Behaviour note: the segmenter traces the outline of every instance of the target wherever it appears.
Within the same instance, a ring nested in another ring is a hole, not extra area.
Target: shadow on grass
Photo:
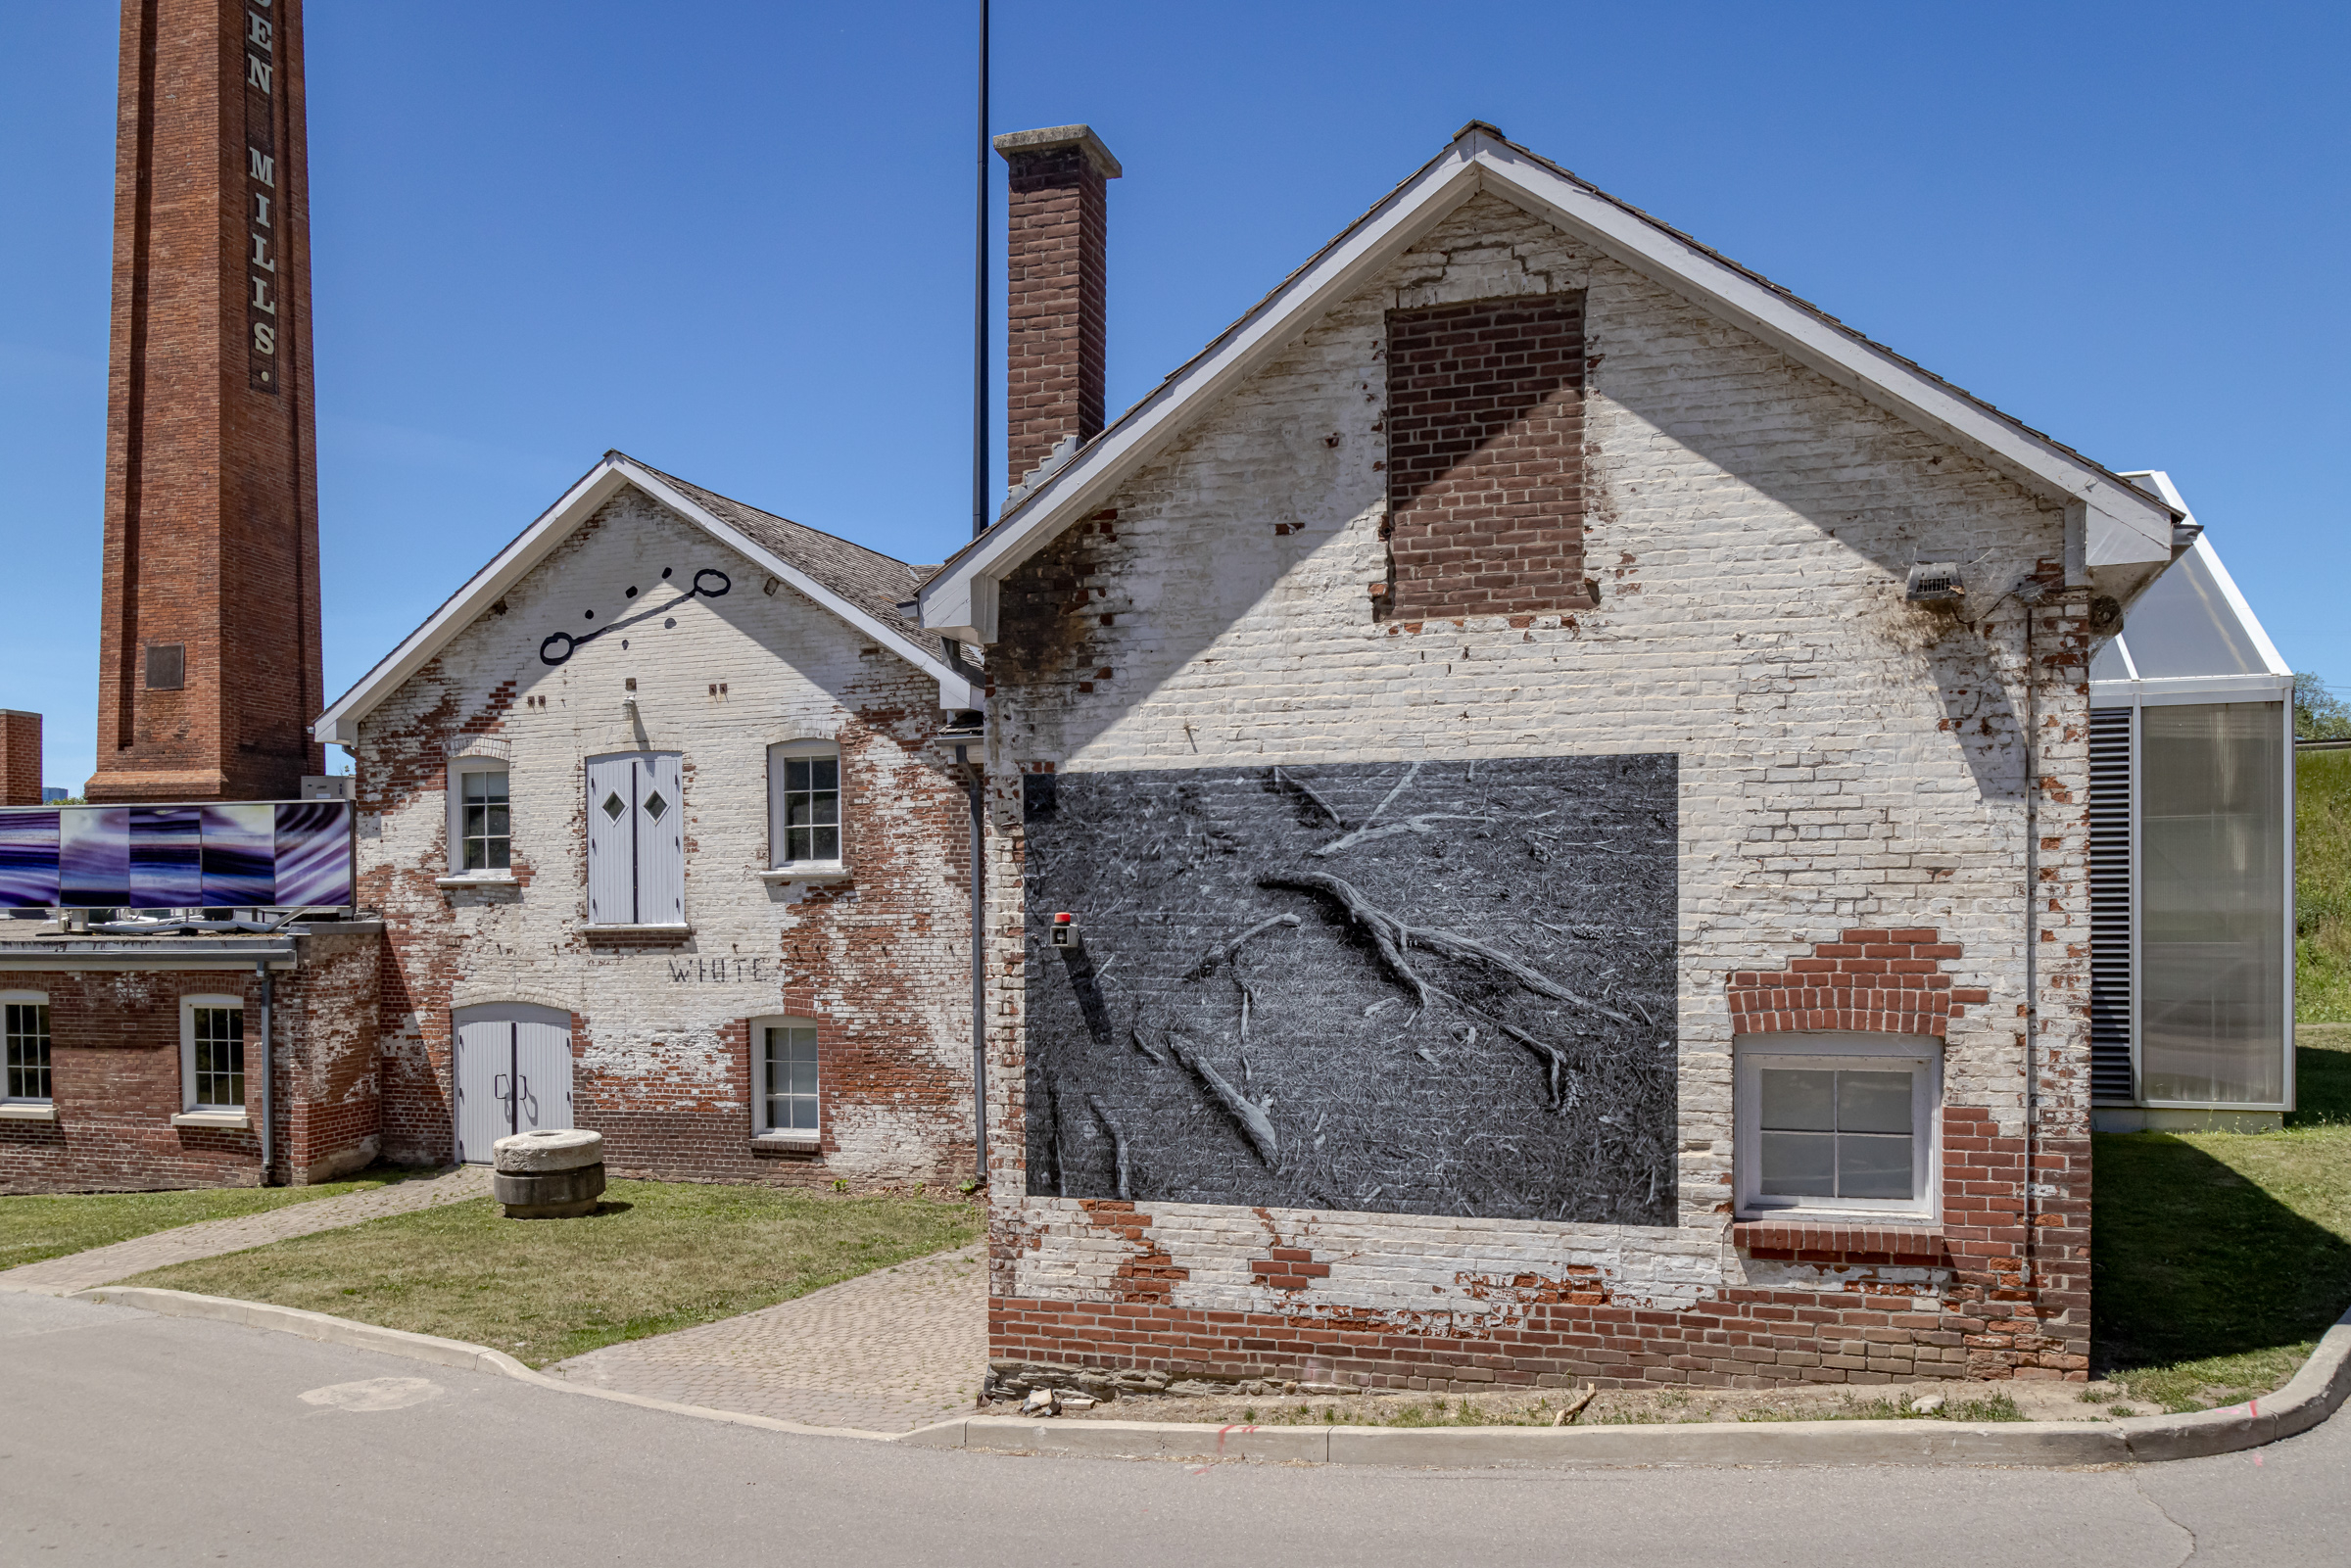
[[[2351,1127],[2351,1051],[2303,1048],[2296,1053],[2300,1105],[2283,1134],[2181,1136],[2158,1132],[2097,1137],[2093,1188],[2092,1319],[2097,1358],[2105,1370],[2119,1372],[2295,1348],[2317,1339],[2351,1304],[2351,1238],[2282,1201],[2280,1193],[2330,1216],[2346,1212],[2344,1188],[2351,1185],[2351,1137],[2333,1130]]]

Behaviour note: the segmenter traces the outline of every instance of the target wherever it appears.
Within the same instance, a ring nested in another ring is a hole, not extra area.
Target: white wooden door
[[[587,788],[589,917],[591,925],[636,925],[635,834],[636,803],[636,753],[589,758],[586,765]]]
[[[683,924],[683,857],[682,756],[676,753],[648,753],[638,759],[636,841],[639,924]]]
[[[457,1158],[467,1164],[491,1164],[496,1140],[517,1131],[573,1126],[572,1079],[568,1013],[532,1004],[503,1003],[458,1009],[455,1015]]]
[[[560,1025],[539,1021],[517,1021],[512,1026],[515,1031],[515,1132],[570,1128],[572,1124],[572,1061],[567,1023]]]
[[[587,761],[590,925],[613,926],[683,924],[683,864],[682,755],[646,752],[593,757]]]

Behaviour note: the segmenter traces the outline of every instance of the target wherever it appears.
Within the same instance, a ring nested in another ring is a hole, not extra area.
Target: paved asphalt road
[[[2344,1564],[2351,1561],[2351,1416],[2255,1455],[2099,1471],[1924,1469],[1435,1471],[1091,1461],[928,1451],[735,1428],[240,1327],[47,1298],[0,1295],[0,1562],[402,1565],[684,1563],[791,1559],[836,1563],[1120,1564],[1450,1562],[1799,1565],[1962,1565]]]

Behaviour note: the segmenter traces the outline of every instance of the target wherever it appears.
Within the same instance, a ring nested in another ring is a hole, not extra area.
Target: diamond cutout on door
[[[610,792],[602,805],[602,809],[610,820],[617,822],[626,813],[628,806],[616,792]]]
[[[668,803],[657,789],[646,796],[644,808],[651,819],[657,822],[668,808]]]

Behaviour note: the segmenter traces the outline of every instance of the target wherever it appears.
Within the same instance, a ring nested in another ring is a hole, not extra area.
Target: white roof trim
[[[634,486],[941,683],[941,707],[968,708],[974,704],[969,684],[939,656],[778,557],[641,465],[618,455],[607,455],[315,721],[312,733],[321,742],[353,744],[360,722],[540,562],[624,486]]]
[[[2041,494],[2085,505],[2087,563],[2170,562],[2173,519],[2165,503],[1834,323],[1695,244],[1474,124],[1200,356],[1159,387],[933,578],[919,594],[923,625],[951,638],[984,643],[995,641],[995,585],[1062,530],[1099,506],[1135,468],[1162,450],[1218,396],[1287,345],[1470,197],[1486,190],[1547,219],[1711,311],[1745,326],[1792,356],[1913,423],[1973,451]]]

